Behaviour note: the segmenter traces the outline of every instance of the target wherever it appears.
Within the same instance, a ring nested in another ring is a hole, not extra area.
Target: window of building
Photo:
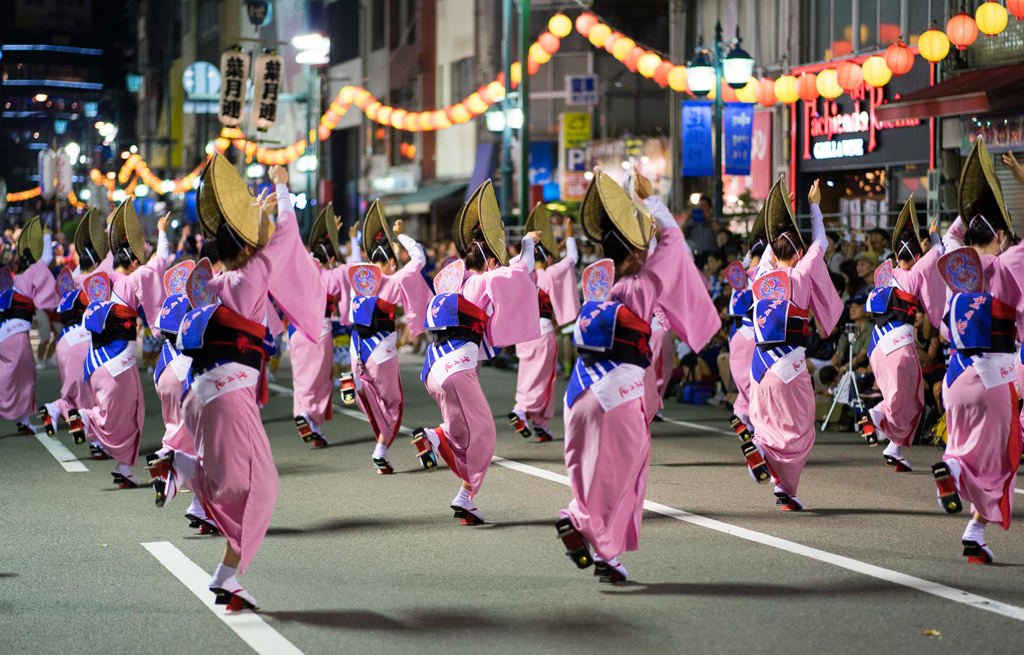
[[[805,5],[803,61],[820,61],[843,57],[854,53],[886,47],[900,38],[914,46],[918,36],[930,27],[929,20],[934,21],[941,29],[946,18],[944,0],[914,0],[910,2],[902,2],[898,0],[859,0],[855,3],[851,0],[812,0]]]
[[[219,38],[219,4],[218,0],[198,0],[199,4],[198,11],[198,35],[200,42]]]
[[[359,29],[360,23],[359,0],[338,0],[327,7],[329,32],[331,42],[330,61],[331,65],[341,63],[358,57],[360,52]]]
[[[450,102],[454,104],[462,101],[475,90],[473,83],[473,57],[468,57],[463,59],[456,61],[451,64],[450,84],[451,90]]]

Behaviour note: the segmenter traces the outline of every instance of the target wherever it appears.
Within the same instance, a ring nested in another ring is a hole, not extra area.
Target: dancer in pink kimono
[[[764,251],[768,245],[765,224],[766,202],[762,207],[750,231],[748,252],[742,263],[731,264],[726,271],[726,278],[733,290],[730,297],[729,315],[733,322],[729,343],[729,364],[731,377],[737,388],[737,397],[733,404],[733,415],[730,420],[732,426],[742,441],[750,441],[755,430],[749,414],[750,374],[755,347],[752,313],[753,303],[752,283]]]
[[[537,339],[540,335],[536,286],[530,276],[534,266],[534,246],[540,235],[534,231],[522,240],[522,257],[519,262],[508,266],[504,227],[491,183],[488,179],[473,194],[463,209],[456,224],[466,251],[465,259],[449,265],[435,277],[435,296],[427,311],[425,328],[434,333],[435,341],[429,347],[421,378],[430,394],[441,409],[443,421],[437,428],[419,428],[414,431],[414,443],[422,454],[431,449],[442,457],[462,483],[450,505],[456,518],[468,525],[482,524],[485,519],[475,503],[495,449],[496,429],[491,410],[478,377],[478,361],[494,357],[498,348]]]
[[[823,257],[827,241],[819,205],[820,193],[816,179],[809,194],[812,222],[812,243],[806,247],[793,219],[790,194],[786,191],[784,179],[780,178],[773,187],[767,201],[766,224],[770,245],[766,250],[753,286],[754,298],[753,319],[756,345],[751,369],[750,414],[756,430],[753,439],[741,444],[752,477],[759,483],[773,482],[777,504],[785,511],[799,511],[804,507],[796,496],[801,474],[815,439],[815,400],[810,376],[805,365],[805,339],[810,334],[809,317],[811,311],[825,333],[831,333],[842,312],[842,303],[833,285]]]
[[[876,445],[879,439],[888,439],[889,443],[883,453],[886,462],[898,472],[911,471],[912,467],[905,456],[910,448],[924,409],[924,384],[919,357],[914,340],[914,322],[917,314],[924,310],[927,320],[936,326],[940,326],[945,302],[945,289],[935,263],[943,253],[942,242],[937,232],[937,218],[929,230],[932,246],[927,254],[922,253],[914,201],[911,195],[898,218],[893,234],[892,247],[898,266],[894,268],[888,259],[875,273],[875,288],[868,297],[866,311],[874,316],[875,325],[868,351],[872,371],[883,399],[861,419],[862,432],[870,445]]]
[[[529,438],[535,434],[537,442],[548,442],[553,438],[548,428],[555,411],[556,400],[554,390],[558,367],[557,328],[575,320],[580,307],[575,268],[579,256],[575,241],[571,219],[566,221],[566,256],[556,263],[558,248],[550,222],[542,204],[537,204],[524,225],[527,233],[537,231],[540,236],[540,243],[535,244],[535,270],[532,274],[537,284],[541,337],[537,340],[516,344],[516,353],[519,360],[515,406],[508,416],[510,424],[522,437]],[[512,259],[513,264],[520,260],[518,256]]]
[[[377,440],[372,458],[377,474],[390,474],[394,471],[387,457],[387,451],[400,431],[404,407],[404,395],[399,366],[395,311],[400,303],[403,308],[412,339],[423,332],[423,322],[427,307],[433,294],[421,273],[426,261],[423,249],[415,240],[404,234],[404,224],[400,220],[391,228],[379,200],[375,200],[369,208],[362,225],[363,251],[372,265],[355,269],[351,277],[353,294],[348,314],[354,329],[351,351],[356,402],[368,420]],[[432,449],[421,453],[420,462],[424,469],[433,470],[438,462]],[[410,261],[399,269],[396,239],[409,255]],[[370,292],[366,290],[375,285],[377,290]]]
[[[637,550],[650,457],[650,435],[645,407],[645,369],[651,365],[649,318],[660,304],[670,328],[695,349],[701,349],[721,327],[718,315],[672,215],[653,191],[650,181],[635,172],[635,191],[652,215],[641,213],[622,187],[597,168],[581,206],[581,222],[587,238],[602,247],[607,258],[592,265],[583,273],[584,304],[575,325],[573,340],[580,352],[564,400],[566,468],[574,496],[567,509],[560,512],[556,527],[570,557],[581,570],[595,563],[600,582],[616,583],[625,580],[628,572],[618,559],[624,552]],[[654,229],[652,217],[660,229],[657,247],[648,256],[648,246]]]
[[[1012,245],[1016,240],[995,172],[982,138],[977,139],[961,174],[958,203],[960,216],[948,232],[954,242],[963,237],[967,247],[947,252],[938,262],[939,271],[952,293],[948,306],[948,334],[954,350],[943,386],[943,400],[947,413],[948,439],[942,461],[932,466],[941,508],[948,513],[961,512],[964,500],[970,503],[973,514],[962,536],[963,554],[973,564],[994,562],[993,550],[987,544],[983,533],[989,522],[1010,529],[1016,478],[1022,450],[1021,417],[1019,413],[1020,388],[1024,381],[1015,343],[1024,337],[1024,290],[1024,244]],[[1024,169],[1012,156],[1004,158],[1018,182],[1024,184]]]
[[[216,244],[224,272],[214,278],[210,265],[200,262],[191,274],[186,289],[194,308],[182,321],[178,341],[179,351],[192,359],[187,391],[181,407],[186,426],[194,437],[196,457],[173,451],[152,465],[160,475],[183,482],[189,480],[207,515],[227,539],[225,554],[209,585],[218,602],[232,609],[257,608],[257,601],[241,587],[236,576],[244,573],[253,560],[269,526],[277,493],[278,477],[266,432],[259,416],[259,401],[266,398],[264,336],[269,291],[294,325],[308,337],[320,334],[327,299],[318,272],[301,240],[288,190],[286,169],[275,165],[268,174],[276,186],[276,194],[264,202],[256,199],[228,160],[216,154],[203,171],[198,201],[200,220],[205,230],[216,235]],[[270,219],[275,203],[279,209],[276,230]]]
[[[129,197],[114,211],[108,227],[108,245],[113,257],[114,271],[108,274],[95,274],[85,281],[86,292],[91,301],[83,318],[84,325],[91,333],[91,348],[84,364],[84,379],[93,391],[96,403],[94,407],[68,411],[75,443],[83,443],[87,437],[94,438],[91,447],[94,458],[112,457],[119,462],[112,473],[115,484],[122,488],[136,487],[139,483],[130,470],[136,463],[146,413],[139,371],[135,361],[135,347],[139,306],[149,317],[157,316],[164,299],[163,273],[166,269],[170,252],[166,231],[170,220],[170,213],[158,221],[158,247],[147,263],[140,264],[145,257],[145,244],[134,206],[134,197]],[[93,290],[98,285],[107,289],[108,300],[98,302]]]
[[[62,328],[55,351],[56,362],[62,381],[60,396],[56,401],[44,404],[39,410],[38,415],[49,435],[54,436],[61,416],[67,423],[70,411],[88,408],[95,405],[95,397],[89,384],[83,379],[84,363],[88,355],[91,344],[90,333],[84,326],[83,317],[90,300],[82,288],[83,281],[94,272],[113,270],[113,260],[106,241],[106,219],[94,208],[90,208],[80,221],[74,240],[79,259],[78,269],[71,275],[73,290],[63,293],[58,307]],[[80,429],[80,424],[75,424],[75,428]]]
[[[49,266],[53,258],[50,234],[45,234],[37,216],[26,220],[16,247],[16,256],[10,265],[14,268],[0,267],[0,372],[0,417],[15,421],[20,434],[34,434],[38,428],[30,422],[35,410],[35,390],[36,374],[35,361],[29,338],[32,319],[37,309],[52,309],[57,306],[58,298]]]

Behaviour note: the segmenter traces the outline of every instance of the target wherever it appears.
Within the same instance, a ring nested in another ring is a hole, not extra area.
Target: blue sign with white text
[[[751,163],[751,153],[754,111],[754,105],[749,103],[727,103],[725,107],[723,118],[723,135],[725,174],[746,176],[750,175]]]
[[[714,169],[712,147],[712,101],[684,101],[682,111],[682,176],[687,177],[713,175]]]

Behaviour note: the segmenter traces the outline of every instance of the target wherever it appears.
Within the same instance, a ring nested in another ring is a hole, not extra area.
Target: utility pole
[[[714,100],[714,150],[713,209],[714,213],[713,220],[719,220],[723,215],[723,187],[722,172],[723,150],[723,121],[724,105],[722,93],[723,59],[725,52],[722,36],[721,22],[716,22],[714,45],[715,86],[716,96]]]
[[[670,108],[670,150],[671,156],[670,209],[675,215],[683,210],[683,195],[681,149],[681,108],[678,94],[669,88],[668,92]],[[680,27],[680,14],[679,0],[670,0],[669,7],[669,25],[670,37],[669,52],[672,62],[682,61],[684,36]]]
[[[510,117],[511,103],[511,73],[513,28],[512,0],[502,0],[502,68],[505,80],[505,97],[502,103],[502,109],[504,116],[504,127],[502,135],[501,164],[500,168],[501,176],[501,185],[499,201],[502,218],[508,219],[511,215],[513,175],[512,132]]]
[[[520,0],[521,13],[520,24],[520,41],[521,81],[519,87],[520,106],[523,114],[523,123],[520,132],[520,209],[519,222],[524,223],[528,214],[530,202],[529,170],[530,134],[530,113],[528,57],[528,53],[531,41],[530,30],[530,0]]]

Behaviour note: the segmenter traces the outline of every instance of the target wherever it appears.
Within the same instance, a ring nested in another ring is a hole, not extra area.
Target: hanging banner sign
[[[221,75],[222,81],[218,121],[226,126],[236,127],[242,123],[244,110],[246,83],[249,72],[249,55],[237,47],[225,52],[221,59]]]
[[[712,149],[712,101],[689,101],[683,103],[682,114],[682,165],[684,177],[705,176],[711,176],[714,172],[714,165]]]
[[[767,199],[773,181],[772,177],[772,154],[771,150],[773,113],[769,111],[763,111],[754,113],[753,132],[751,146],[751,197],[758,199]]]
[[[41,190],[41,195],[44,200],[52,200],[55,190],[55,174],[56,170],[55,153],[52,149],[48,149],[41,150],[38,157],[39,177],[39,183]]]
[[[64,200],[68,195],[72,188],[72,167],[69,155],[62,149],[61,149],[54,159],[55,173],[55,192],[57,197]]]
[[[725,174],[745,176],[750,174],[751,166],[751,151],[754,114],[754,105],[747,103],[726,103],[723,117],[724,160],[725,168]]]
[[[272,126],[275,122],[283,68],[283,58],[273,52],[265,52],[256,59],[256,71],[255,92],[253,106],[254,120],[258,131],[265,131]]]

